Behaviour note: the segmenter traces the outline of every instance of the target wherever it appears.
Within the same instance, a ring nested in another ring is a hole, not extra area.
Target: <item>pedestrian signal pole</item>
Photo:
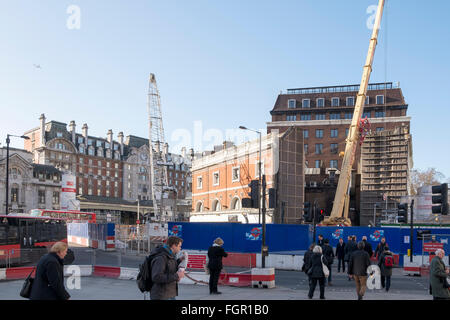
[[[414,233],[413,224],[413,220],[414,208],[413,210],[414,204],[414,198],[411,202],[410,209],[411,214],[410,219],[410,262],[413,262],[413,242],[414,238],[413,237]]]

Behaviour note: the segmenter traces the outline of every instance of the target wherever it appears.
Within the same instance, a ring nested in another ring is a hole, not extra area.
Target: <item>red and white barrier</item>
[[[251,273],[251,284],[253,288],[274,288],[275,286],[275,269],[273,268],[252,268]]]
[[[107,236],[106,241],[106,251],[114,251],[115,249],[115,236]]]
[[[4,269],[0,269],[0,280],[4,280],[8,279],[6,277],[6,269],[2,268]]]

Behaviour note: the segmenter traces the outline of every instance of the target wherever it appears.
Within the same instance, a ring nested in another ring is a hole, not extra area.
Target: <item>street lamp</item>
[[[265,257],[268,252],[268,248],[266,246],[266,221],[265,216],[266,212],[265,207],[265,195],[266,183],[265,176],[262,175],[261,165],[262,149],[261,145],[262,143],[261,132],[255,130],[249,129],[243,126],[239,126],[239,129],[252,131],[258,133],[259,137],[259,160],[258,164],[259,172],[259,181],[258,192],[260,196],[258,201],[259,217],[263,216],[262,217],[262,239],[261,256],[262,262],[261,264],[262,268],[265,268]],[[262,200],[262,209],[261,206],[261,198]]]
[[[6,149],[7,153],[6,158],[6,215],[10,214],[9,213],[9,149],[10,137],[18,137],[27,140],[31,139],[27,136],[23,136],[25,135],[19,136],[7,134],[6,143]]]

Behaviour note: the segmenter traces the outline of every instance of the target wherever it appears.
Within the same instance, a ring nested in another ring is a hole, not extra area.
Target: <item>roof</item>
[[[130,201],[119,198],[109,197],[90,195],[83,195],[77,197],[77,200],[84,201],[92,202],[105,203],[112,204],[131,205],[137,205],[137,201]],[[153,204],[152,200],[140,200],[139,202],[140,206],[149,206],[149,207],[153,206]]]

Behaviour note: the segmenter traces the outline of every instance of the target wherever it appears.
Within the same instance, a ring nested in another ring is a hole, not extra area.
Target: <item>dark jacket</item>
[[[379,260],[378,265],[380,268],[381,275],[385,277],[388,276],[392,276],[392,267],[386,267],[385,264],[385,257],[388,256],[392,256],[393,258],[393,253],[389,251],[384,251],[381,255]]]
[[[208,250],[208,257],[209,261],[208,264],[208,268],[211,270],[220,270],[223,268],[222,259],[223,257],[227,257],[228,255],[223,248],[223,247],[216,245],[212,245]]]
[[[384,247],[388,244],[386,242],[384,243],[380,242],[377,246],[377,247],[375,251],[375,257],[378,257],[379,258],[384,251]]]
[[[332,265],[332,263],[333,265],[334,255],[332,247],[327,244],[324,244],[323,249],[324,261],[328,267]]]
[[[151,300],[165,300],[177,296],[178,292],[178,284],[179,278],[177,273],[179,262],[175,257],[171,250],[166,246],[155,248],[150,255],[157,254],[153,259],[151,263],[151,272],[153,284],[150,293]]]
[[[302,272],[303,271],[306,273],[308,270],[307,266],[309,265],[311,258],[313,254],[312,250],[307,250],[304,255],[304,260],[302,268]]]
[[[349,261],[350,258],[352,253],[357,250],[357,246],[356,241],[352,241],[354,240],[347,242],[345,249],[344,261]]]
[[[312,278],[324,278],[325,276],[323,272],[322,259],[322,254],[320,253],[312,253],[311,257],[305,267],[307,271],[312,268],[312,273],[308,275]],[[323,262],[325,262],[325,257],[323,257]]]
[[[31,292],[30,299],[33,300],[66,300],[70,298],[70,294],[66,290],[64,286],[64,275],[63,260],[55,253],[48,253],[42,257],[39,261],[36,269],[36,273]]]
[[[363,250],[355,250],[351,255],[349,261],[348,274],[350,275],[363,276],[367,276],[367,270],[370,265],[371,265],[370,258],[367,252]]]
[[[444,281],[446,281],[447,275],[445,271],[445,265],[441,258],[436,255],[432,260],[430,266],[430,281],[431,289],[433,297],[444,298],[450,299],[450,292],[448,288],[444,288]]]
[[[345,253],[346,244],[343,241],[342,245],[339,243],[337,244],[335,252],[336,252],[336,257],[340,260],[344,259]]]
[[[365,243],[364,249],[369,255],[369,257],[372,257],[373,253],[373,250],[371,245],[368,241],[364,240],[363,239],[364,245]]]

